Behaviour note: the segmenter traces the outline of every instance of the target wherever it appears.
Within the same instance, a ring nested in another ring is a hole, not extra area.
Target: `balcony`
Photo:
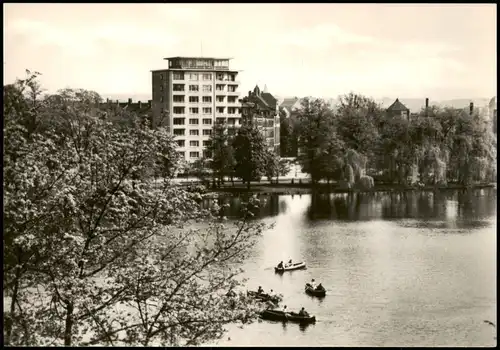
[[[227,84],[240,85],[240,81],[238,80],[232,80],[225,78],[219,79],[221,78],[216,78],[216,83],[219,84]]]
[[[178,114],[177,113],[173,113],[172,115],[171,113],[171,118],[187,118],[187,114],[186,113],[182,113]]]
[[[227,91],[226,94],[232,96],[239,96],[240,94],[240,92],[238,91]]]
[[[175,106],[185,106],[187,102],[186,101],[186,100],[182,101],[172,101],[172,104]]]

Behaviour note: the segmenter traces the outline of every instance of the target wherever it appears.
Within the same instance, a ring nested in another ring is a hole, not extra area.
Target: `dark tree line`
[[[388,183],[405,184],[416,181],[429,184],[444,184],[448,182],[455,182],[463,185],[496,179],[496,138],[489,121],[482,119],[477,113],[459,109],[431,107],[409,117],[389,115],[371,99],[353,93],[341,97],[337,106],[332,109],[321,99],[306,98],[302,102],[302,107],[293,118],[281,118],[282,152],[297,156],[304,171],[310,174],[313,182],[334,180],[342,182],[349,186],[357,185],[371,187],[374,179]],[[291,145],[298,144],[296,152]]]

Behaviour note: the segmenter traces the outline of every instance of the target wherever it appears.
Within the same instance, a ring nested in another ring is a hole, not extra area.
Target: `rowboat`
[[[271,295],[263,293],[258,293],[254,291],[247,291],[247,295],[250,296],[251,296],[260,301],[267,302],[267,301],[271,301],[276,304],[280,302],[283,299],[278,295]]]
[[[300,263],[295,263],[291,265],[286,265],[282,268],[275,267],[275,272],[279,273],[287,271],[291,271],[295,270],[304,269],[306,268],[306,264],[303,262],[298,262]]]
[[[275,310],[265,310],[259,315],[262,319],[274,321],[287,321],[301,323],[315,323],[316,321],[315,316],[302,316],[297,313],[293,312],[288,313],[288,312],[279,311]]]
[[[306,283],[305,290],[306,293],[312,296],[320,297],[324,297],[326,295],[326,291],[323,287],[320,289],[314,288],[308,283]]]

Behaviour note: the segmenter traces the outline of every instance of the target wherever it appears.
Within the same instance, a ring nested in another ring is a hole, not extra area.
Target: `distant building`
[[[127,102],[120,102],[119,100],[113,101],[108,98],[107,97],[106,101],[98,104],[99,109],[103,110],[107,110],[110,108],[118,108],[126,111],[131,112],[142,118],[143,117],[147,117],[151,123],[152,113],[152,100],[148,100],[147,102],[138,101],[134,103],[130,97]]]
[[[178,151],[187,161],[192,162],[204,156],[211,157],[204,148],[207,147],[214,122],[225,122],[230,126],[238,127],[241,123],[241,106],[238,100],[239,96],[239,90],[238,71],[229,69],[229,58],[176,57],[165,58],[168,62],[168,69],[152,71],[152,101],[153,117],[156,122],[163,115],[167,116],[166,125],[168,129],[174,136],[178,144]]]
[[[277,100],[269,92],[261,92],[260,88],[257,85],[252,93],[250,90],[247,96],[240,100],[242,112],[242,123],[254,123],[263,129],[262,131],[269,149],[274,150],[278,155],[280,142],[279,121]]]
[[[290,118],[293,112],[301,108],[300,107],[301,100],[297,97],[292,97],[294,98],[285,98],[279,106],[279,110],[284,112],[286,116],[286,118]]]
[[[393,116],[393,117],[400,116],[409,119],[410,111],[405,105],[400,102],[398,98],[397,98],[393,104],[388,107],[386,111],[387,111],[388,115]]]
[[[151,110],[152,106],[152,100],[148,100],[147,102],[138,101],[134,103],[130,97],[127,102],[121,102],[117,101],[116,104],[120,107],[129,111],[139,113],[149,112]],[[112,103],[111,101],[107,100],[107,104]]]

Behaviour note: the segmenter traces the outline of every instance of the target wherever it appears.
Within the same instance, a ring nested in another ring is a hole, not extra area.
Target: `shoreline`
[[[466,186],[454,184],[443,186],[426,186],[420,187],[412,186],[390,185],[376,185],[371,189],[350,189],[340,188],[334,185],[321,184],[314,188],[309,184],[276,184],[256,184],[247,189],[247,187],[240,184],[233,186],[230,184],[224,185],[219,188],[208,188],[205,195],[216,194],[233,194],[252,193],[266,195],[295,195],[317,193],[343,193],[347,194],[362,193],[391,192],[426,191],[466,190],[471,189],[497,188],[495,183],[474,184]]]

